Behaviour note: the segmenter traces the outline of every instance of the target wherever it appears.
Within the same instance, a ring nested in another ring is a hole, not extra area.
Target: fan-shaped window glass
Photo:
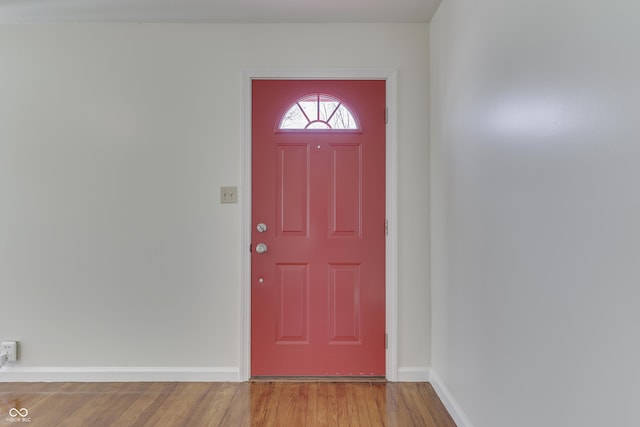
[[[279,130],[303,130],[307,129],[334,130],[356,130],[360,128],[352,112],[338,99],[329,95],[319,94],[314,94],[302,97],[292,105],[288,109],[281,119],[279,126]]]

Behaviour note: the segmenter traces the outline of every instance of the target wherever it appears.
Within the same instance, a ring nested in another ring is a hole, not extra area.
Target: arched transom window
[[[332,96],[324,94],[310,94],[299,99],[288,108],[280,121],[279,130],[305,130],[309,129],[318,130],[358,130],[359,126],[355,116],[343,102]]]

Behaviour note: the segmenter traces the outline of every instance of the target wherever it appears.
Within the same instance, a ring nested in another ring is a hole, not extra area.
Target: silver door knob
[[[256,247],[256,251],[259,255],[260,254],[267,252],[268,249],[266,244],[262,243],[258,243]]]

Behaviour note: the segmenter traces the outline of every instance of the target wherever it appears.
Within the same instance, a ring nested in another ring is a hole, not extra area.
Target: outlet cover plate
[[[12,362],[18,361],[17,360],[17,342],[13,341],[14,342],[4,342],[0,343],[0,354],[6,354],[7,356],[7,361]]]

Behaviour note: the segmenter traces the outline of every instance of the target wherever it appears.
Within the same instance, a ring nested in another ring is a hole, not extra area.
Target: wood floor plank
[[[248,404],[243,405],[234,403],[234,399],[238,399],[241,403],[247,400],[248,387],[230,383],[216,383],[215,387],[209,386],[210,390],[204,397],[195,410],[194,420],[208,420],[213,425],[229,425],[241,415],[246,414],[249,410]]]
[[[153,383],[149,384],[145,383],[135,383],[138,385],[146,387],[138,389],[138,394],[133,396],[128,403],[129,405],[118,417],[114,425],[125,426],[139,426],[145,423],[169,397],[173,384],[161,383]]]
[[[311,382],[202,383],[0,383],[0,425],[17,425],[9,420],[11,408],[28,410],[29,426],[36,427],[64,426],[125,427],[243,426],[277,427],[311,426],[456,427],[454,423],[429,383],[339,382]]]
[[[387,426],[386,406],[385,397],[386,384],[371,384],[369,393],[363,399],[366,405],[372,425],[380,425]]]

